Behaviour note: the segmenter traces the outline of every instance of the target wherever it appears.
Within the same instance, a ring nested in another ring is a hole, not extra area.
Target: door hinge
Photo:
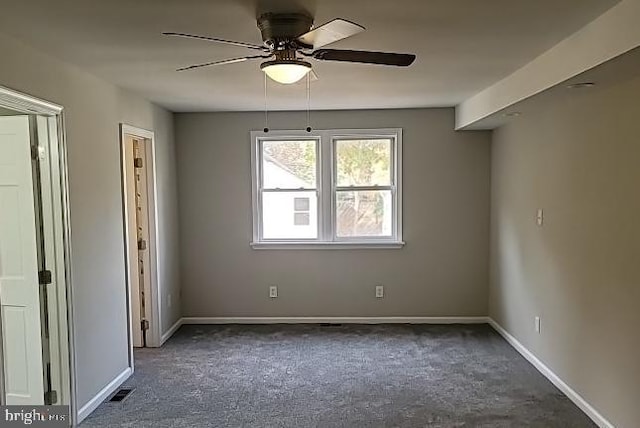
[[[47,285],[52,283],[52,272],[49,270],[43,270],[38,272],[39,284],[43,285]]]
[[[44,397],[45,404],[50,405],[52,405],[56,403],[58,399],[57,396],[57,391],[53,390],[45,392]]]
[[[149,329],[149,321],[147,320],[141,320],[141,328],[144,332],[145,331]]]
[[[134,158],[134,167],[137,168],[142,168],[143,166],[143,159],[141,158]]]
[[[146,250],[147,248],[147,244],[146,240],[142,239],[139,239],[138,242],[138,250]]]

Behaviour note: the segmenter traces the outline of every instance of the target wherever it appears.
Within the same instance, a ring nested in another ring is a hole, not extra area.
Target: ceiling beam
[[[622,0],[621,2],[581,29],[512,74],[459,104],[456,108],[456,130],[463,130],[468,128],[483,129],[482,120],[522,101],[557,85],[640,46],[640,0]],[[492,125],[486,125],[485,129],[490,129]]]

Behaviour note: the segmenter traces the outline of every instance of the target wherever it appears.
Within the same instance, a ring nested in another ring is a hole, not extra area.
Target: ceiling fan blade
[[[172,32],[163,32],[162,34],[167,36],[187,38],[209,41],[226,44],[258,50],[269,52],[268,48],[258,45],[242,42],[232,41],[223,39],[215,38],[204,36]]]
[[[416,56],[412,54],[405,54],[381,52],[346,50],[321,49],[313,52],[312,57],[318,60],[333,61],[351,62],[373,64],[397,66],[405,67],[411,65],[414,61]]]
[[[193,65],[177,69],[176,71],[185,71],[209,66],[220,65],[236,63],[244,62],[251,59],[268,58],[272,55],[255,55],[257,56],[252,56],[235,58],[231,59],[216,61]]]
[[[339,18],[328,22],[298,37],[298,41],[309,47],[318,48],[354,35],[366,30],[364,27],[352,22]]]

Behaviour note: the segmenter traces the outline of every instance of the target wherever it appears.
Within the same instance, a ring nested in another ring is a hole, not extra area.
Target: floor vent
[[[134,388],[124,387],[115,392],[115,394],[111,397],[109,401],[112,402],[120,402],[127,398],[134,390]]]
[[[320,326],[325,327],[341,327],[342,325],[342,323],[320,323]]]

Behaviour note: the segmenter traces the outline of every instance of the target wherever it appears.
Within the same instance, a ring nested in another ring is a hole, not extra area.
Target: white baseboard
[[[615,426],[604,417],[580,395],[568,385],[557,375],[513,336],[494,320],[488,317],[489,324],[514,348],[542,374],[549,380],[601,428],[615,428]]]
[[[76,420],[76,424],[79,424],[88,416],[108,397],[113,393],[132,375],[133,371],[129,366],[115,378],[84,405],[79,409]]]
[[[181,320],[183,324],[306,324],[329,323],[358,324],[483,324],[488,323],[488,317],[185,317]]]
[[[178,330],[183,323],[183,318],[179,318],[165,333],[162,334],[159,347],[160,346],[161,346]]]

